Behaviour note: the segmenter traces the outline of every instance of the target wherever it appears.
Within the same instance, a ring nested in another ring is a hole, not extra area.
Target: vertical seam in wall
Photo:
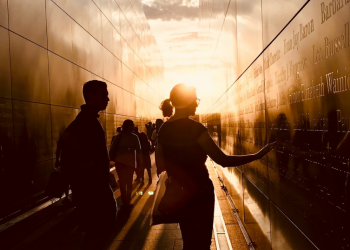
[[[100,118],[98,119],[101,124],[104,131],[105,138],[105,142],[107,146],[107,111],[106,110],[102,111],[101,112],[102,116],[104,113],[104,120],[102,124]],[[103,44],[103,40],[104,36],[103,35],[102,20],[102,16],[104,16],[110,23],[110,20],[106,17],[102,11],[97,5],[94,1],[93,2],[101,13],[101,21],[102,39],[102,44],[101,44],[103,48],[110,52]],[[102,74],[104,79],[108,79],[104,76],[104,53],[106,52],[103,52],[102,69]],[[71,19],[71,20],[75,22],[79,25],[81,25],[80,24],[76,22],[73,18],[68,15],[68,12],[67,14]],[[72,50],[73,48],[73,39],[72,41]],[[71,26],[71,29],[73,29],[73,26]],[[111,54],[114,56],[114,55],[112,52]],[[71,30],[72,32],[73,35],[73,30]],[[114,27],[113,24],[112,26]]]
[[[268,142],[267,133],[267,114],[266,103],[266,99],[265,82],[266,84],[265,77],[265,70],[263,70],[263,82],[264,98],[264,102],[265,110],[264,114],[265,122],[265,139],[266,145]],[[264,30],[263,26],[264,20],[263,5],[262,1],[264,0],[261,0],[261,18],[262,38],[262,48],[264,48]],[[271,218],[271,213],[270,198],[268,199],[269,203],[269,215],[270,233],[269,232],[270,239],[270,249],[272,249],[272,237]],[[266,156],[266,166],[267,176],[268,180],[270,180],[268,162],[268,153]],[[268,185],[268,191],[270,195],[270,188]],[[262,53],[262,56],[264,62],[264,53]]]
[[[215,55],[217,48],[222,32],[226,19],[228,10],[230,6],[231,2],[231,0],[230,0],[227,6],[227,9],[226,10],[224,19],[222,25],[218,39],[216,42],[215,48],[212,56],[211,57],[210,65]]]
[[[265,85],[266,81],[265,80],[265,70],[263,70],[263,82],[264,98],[265,114],[264,112],[265,120],[265,139],[266,143],[268,143],[267,136],[268,136],[267,121],[267,117],[266,100],[266,96]],[[270,249],[272,250],[272,233],[271,214],[271,208],[270,197],[269,195],[269,200],[268,198],[269,204],[269,217],[270,231],[269,236],[270,234]],[[264,30],[263,26],[264,20],[263,5],[262,1],[264,0],[261,0],[261,15],[262,35],[262,48],[264,48]],[[270,180],[269,172],[268,159],[268,153],[266,156],[266,163],[267,179]],[[270,195],[270,186],[268,186],[268,190],[269,194]],[[263,60],[264,62],[264,52],[262,55]]]
[[[7,30],[8,34],[9,50],[8,49],[9,54],[10,70],[10,76],[11,94],[11,98],[12,116],[12,130],[13,128],[12,135],[13,139],[12,142],[14,147],[16,145],[15,138],[15,131],[14,114],[15,116],[13,97],[13,91],[12,68],[11,51],[11,47],[10,30],[10,18],[9,7],[9,3],[7,0],[7,7],[8,21],[8,25]]]
[[[47,47],[47,55],[48,65],[47,63],[48,71],[48,76],[49,94],[49,106],[50,122],[51,140],[51,150],[52,150],[50,158],[55,159],[55,157],[53,157],[53,150],[54,146],[53,137],[52,115],[51,96],[51,90],[50,71],[50,62],[49,57],[48,38],[48,29],[47,10],[47,3],[45,0],[45,13],[46,29]],[[52,165],[51,167],[53,167]]]

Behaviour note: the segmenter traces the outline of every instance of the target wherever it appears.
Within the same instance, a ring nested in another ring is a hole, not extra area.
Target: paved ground
[[[155,191],[157,178],[154,163],[152,168],[153,184],[151,185],[139,186],[139,184],[135,186],[135,194],[134,192],[132,202],[135,206],[130,215],[120,215],[119,218],[123,218],[125,221],[120,223],[121,228],[110,247],[110,249],[129,249],[136,250],[147,249],[151,250],[156,249],[166,249],[182,250],[182,242],[181,233],[177,224],[150,226],[150,214],[154,196],[148,194],[148,191]],[[208,160],[208,169],[214,185],[217,198],[217,206],[219,205],[221,209],[216,209],[215,214],[216,217],[223,217],[224,222],[233,249],[248,249],[248,247],[227,199],[224,192],[221,188],[220,183],[210,162]],[[217,249],[213,232],[212,243],[211,249]],[[119,191],[115,192],[118,203],[121,204],[117,197],[119,197]],[[151,162],[155,162],[153,158]]]
[[[233,250],[237,249],[242,250],[248,250],[249,248],[247,244],[241,231],[235,216],[227,199],[225,193],[221,188],[220,182],[218,179],[214,169],[212,165],[208,159],[207,164],[208,170],[214,185],[216,197],[217,197],[217,201],[220,207],[221,212],[231,244]]]
[[[154,196],[147,193],[150,191],[155,191],[158,178],[156,174],[156,169],[154,163],[153,154],[152,156],[152,174],[153,182],[151,185],[147,185],[148,180],[144,180],[146,185],[142,186],[138,183],[136,183],[132,198],[132,202],[135,206],[130,214],[123,214],[122,211],[118,216],[120,228],[109,249],[118,250],[126,249],[139,250],[163,249],[166,250],[182,250],[182,239],[180,230],[178,224],[170,224],[150,226],[150,215],[154,197]],[[121,205],[119,190],[115,194],[117,199],[117,203]],[[216,249],[214,237],[213,239],[212,249]]]
[[[117,231],[109,247],[110,250],[182,250],[182,239],[180,230],[178,224],[173,224],[150,226],[150,215],[154,197],[151,193],[155,191],[157,180],[156,169],[154,165],[154,159],[152,154],[152,174],[153,182],[150,186],[146,177],[144,185],[134,182],[134,190],[132,194],[132,202],[135,206],[129,213],[119,209],[118,218]],[[233,213],[226,198],[211,164],[207,164],[212,179],[214,184],[217,197],[216,207],[222,209],[216,209],[215,214],[215,218],[224,221],[233,249],[248,249]],[[40,250],[45,249],[59,250],[81,249],[84,241],[84,233],[81,233],[74,221],[74,216],[71,221],[64,222],[57,231],[51,233],[38,243],[33,245],[34,249]],[[114,193],[119,207],[121,203],[119,190]],[[211,249],[217,249],[213,231],[212,244]],[[230,248],[222,247],[222,250]]]

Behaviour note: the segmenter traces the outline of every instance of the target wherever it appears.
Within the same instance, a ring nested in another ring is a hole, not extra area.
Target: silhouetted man
[[[105,135],[104,130],[100,124],[98,112],[106,109],[109,100],[106,82],[94,80],[85,83],[83,87],[83,94],[86,104],[82,105],[80,113],[64,132],[62,139],[64,144],[61,156],[61,164],[69,165],[71,169],[71,185],[74,196],[73,202],[76,204],[80,225],[86,230],[85,249],[102,249],[103,245],[107,243],[115,224],[117,211],[116,204],[109,182],[109,158],[106,146]]]

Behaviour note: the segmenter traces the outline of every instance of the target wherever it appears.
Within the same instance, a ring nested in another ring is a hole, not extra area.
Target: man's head
[[[96,80],[92,80],[85,83],[83,87],[83,94],[86,104],[94,108],[99,111],[104,110],[105,110],[108,104],[109,99],[108,97],[107,84],[104,82]]]

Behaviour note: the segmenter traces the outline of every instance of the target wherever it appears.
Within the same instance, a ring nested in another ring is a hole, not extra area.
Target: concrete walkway
[[[130,214],[124,214],[120,211],[118,224],[119,224],[118,232],[113,241],[109,249],[118,250],[130,249],[135,250],[153,250],[157,249],[172,250],[182,250],[182,239],[180,230],[178,224],[173,224],[150,226],[150,215],[153,202],[154,196],[149,194],[149,192],[155,191],[157,179],[156,170],[154,163],[154,155],[152,155],[152,175],[153,181],[152,185],[147,185],[148,180],[145,180],[145,186],[135,185],[132,202],[135,206]],[[226,249],[249,249],[246,242],[224,193],[221,187],[212,165],[208,160],[207,166],[215,188],[216,198],[214,221],[215,226],[213,233],[211,249],[218,249],[217,244],[221,246],[221,250]],[[115,194],[118,204],[121,204],[119,190]]]
[[[133,182],[132,203],[134,207],[130,212],[119,210],[118,214],[117,229],[113,239],[108,249],[113,250],[182,250],[182,239],[180,230],[178,224],[168,224],[164,225],[150,226],[151,211],[154,199],[154,192],[156,188],[158,178],[156,174],[156,168],[154,164],[154,155],[152,155],[152,175],[153,183],[148,186],[148,177],[145,177],[145,184],[142,185],[138,182]],[[208,161],[208,169],[214,184],[216,194],[215,215],[214,219],[215,225],[213,233],[211,249],[227,250],[236,249],[248,249],[232,212],[215,174],[213,167]],[[85,236],[74,221],[74,215],[71,220],[68,220],[63,223],[55,231],[44,237],[38,242],[32,245],[30,249],[71,250],[82,249]],[[119,189],[114,194],[117,200],[118,208],[122,204]]]
[[[130,213],[124,212],[121,209],[118,214],[118,229],[113,241],[109,248],[114,250],[117,249],[130,249],[134,250],[143,249],[181,249],[182,243],[182,239],[180,230],[177,224],[150,226],[150,221],[151,211],[154,199],[154,195],[153,194],[156,189],[156,185],[158,178],[156,174],[156,168],[154,162],[154,153],[152,156],[152,175],[153,183],[148,186],[148,177],[145,171],[145,183],[142,187],[140,183],[134,182],[134,190],[132,194],[132,200],[131,202],[134,206]],[[119,189],[115,194],[118,206],[122,205]]]

